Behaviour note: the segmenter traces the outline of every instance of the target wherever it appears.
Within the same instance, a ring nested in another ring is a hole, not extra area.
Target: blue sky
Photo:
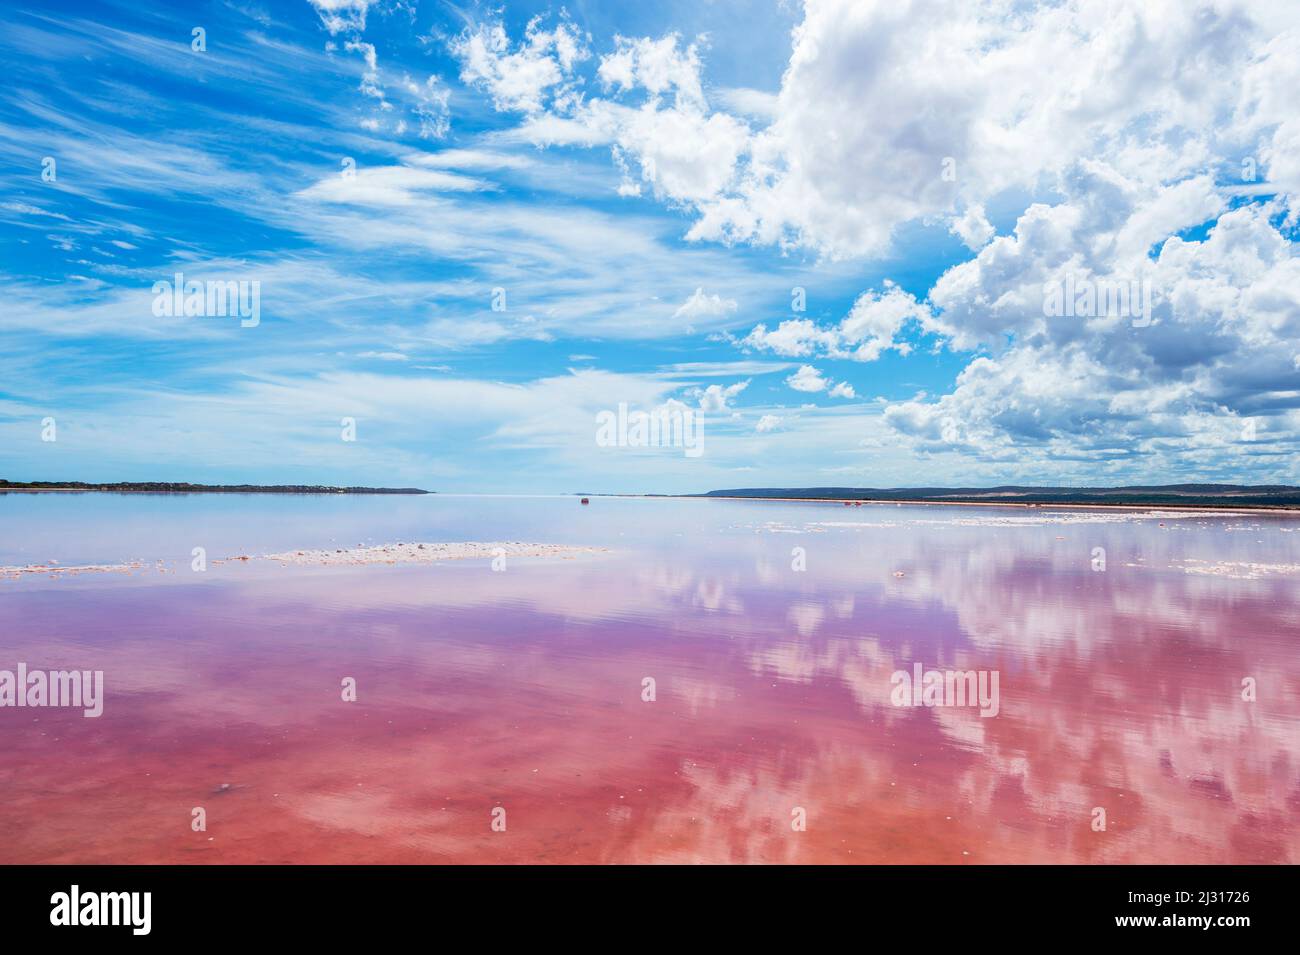
[[[1116,4],[1108,17],[1079,4],[790,2],[508,4],[288,0],[272,3],[7,5],[0,47],[10,71],[0,97],[0,234],[6,307],[0,315],[0,475],[5,478],[413,485],[454,492],[692,491],[741,486],[1125,483],[1201,480],[1299,483],[1300,313],[1294,196],[1300,124],[1292,105],[1297,15],[1234,4]],[[704,453],[597,446],[595,415],[618,406],[689,408],[704,419]],[[179,272],[189,280],[258,282],[260,319],[154,315],[154,284]],[[1044,315],[1045,285],[1070,282],[1153,286],[1152,322],[1105,310],[1066,319]]]

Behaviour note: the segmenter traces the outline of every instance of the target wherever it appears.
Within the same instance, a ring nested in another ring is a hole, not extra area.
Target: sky
[[[483,493],[690,492],[739,487],[1148,484],[1198,481],[1300,484],[1300,272],[1296,197],[1300,182],[1300,4],[1169,0],[1031,3],[1020,0],[778,0],[478,5],[429,0],[245,0],[155,4],[2,1],[0,116],[0,477],[15,480],[358,484]],[[699,452],[599,441],[597,420],[620,409],[697,415]],[[170,309],[176,274],[187,284],[243,283],[246,314]]]

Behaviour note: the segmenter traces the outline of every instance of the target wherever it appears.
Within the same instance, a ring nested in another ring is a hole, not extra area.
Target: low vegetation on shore
[[[126,482],[104,483],[66,482],[13,482],[0,479],[0,490],[39,491],[71,491],[136,493],[285,493],[308,494],[428,494],[432,492],[417,488],[382,488],[353,486],[343,487],[319,485],[208,485],[183,482]]]

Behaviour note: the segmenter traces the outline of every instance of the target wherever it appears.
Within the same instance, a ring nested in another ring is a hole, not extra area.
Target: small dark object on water
[[[589,503],[589,499],[585,497],[581,499],[581,504],[586,505],[590,504]]]

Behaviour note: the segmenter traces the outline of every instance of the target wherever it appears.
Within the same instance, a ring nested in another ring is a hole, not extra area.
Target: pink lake
[[[0,494],[0,566],[142,562],[138,571],[0,578],[0,668],[103,670],[104,715],[94,720],[73,709],[0,707],[0,863],[1294,863],[1300,860],[1300,518],[1271,515],[645,499],[551,498],[29,494]],[[606,548],[571,558],[514,558],[498,571],[487,561],[328,567],[216,561],[223,557],[396,542],[518,541]],[[998,715],[967,706],[894,706],[892,673],[923,667],[999,673]],[[203,573],[190,569],[195,546],[213,561]],[[356,680],[356,702],[342,700],[343,679]],[[192,828],[193,809],[204,809],[206,830]]]

